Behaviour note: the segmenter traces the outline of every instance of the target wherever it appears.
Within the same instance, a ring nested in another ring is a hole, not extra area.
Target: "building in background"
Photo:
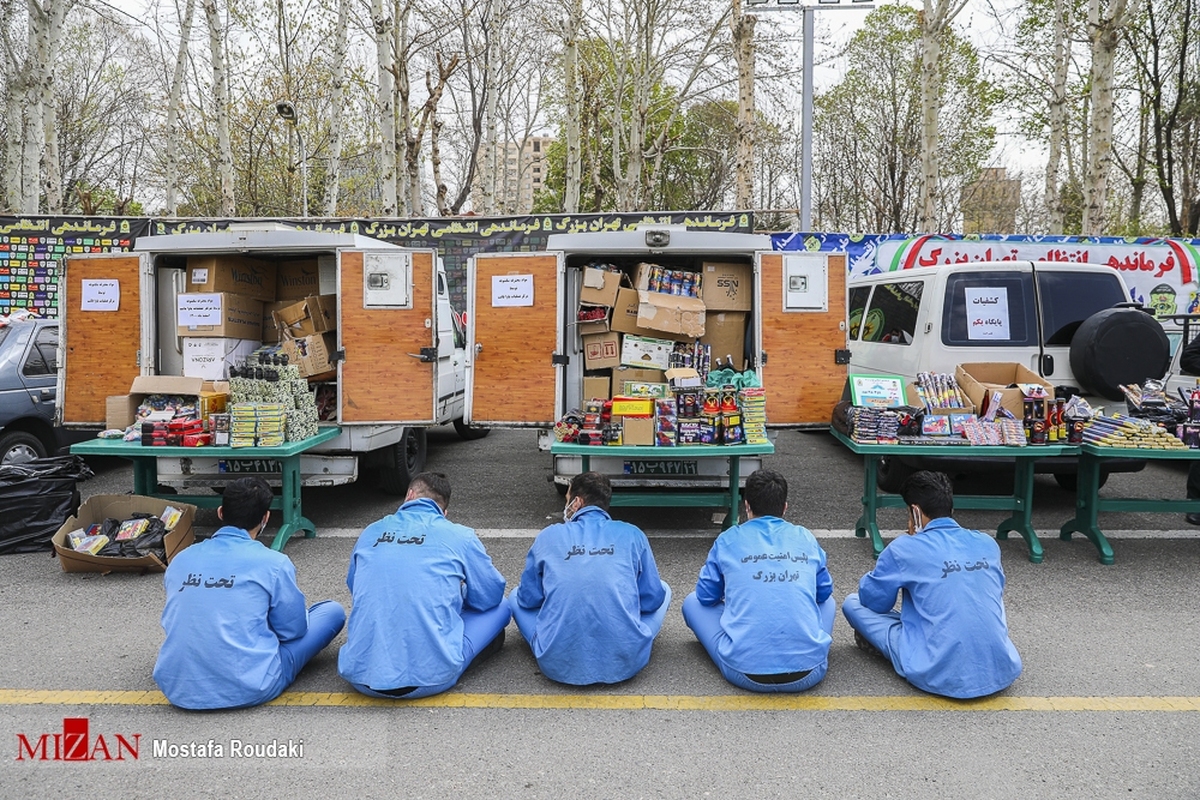
[[[500,158],[495,195],[496,212],[502,214],[519,214],[528,213],[532,210],[534,197],[545,181],[547,168],[546,155],[547,148],[554,141],[553,137],[532,136],[521,142],[506,142]],[[472,202],[476,209],[482,208],[479,180],[484,170],[478,169],[472,189]],[[481,166],[487,162],[485,158],[480,161]]]
[[[979,180],[964,187],[961,194],[961,207],[963,215],[963,234],[1002,234],[1013,233],[1016,225],[1016,213],[1020,203],[1021,179],[1007,179],[1005,168],[989,168],[983,170]]]

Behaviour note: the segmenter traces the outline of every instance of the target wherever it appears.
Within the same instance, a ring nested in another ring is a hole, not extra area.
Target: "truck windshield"
[[[1038,268],[1036,272],[1042,311],[1042,325],[1045,345],[1068,345],[1081,323],[1093,314],[1127,300],[1115,275],[1098,272],[1055,271]]]

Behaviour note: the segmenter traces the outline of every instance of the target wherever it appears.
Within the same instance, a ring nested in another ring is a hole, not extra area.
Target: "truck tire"
[[[913,474],[914,470],[894,456],[885,456],[880,458],[877,470],[877,485],[880,490],[891,493],[899,493],[901,487],[906,479]]]
[[[1138,383],[1163,377],[1169,367],[1170,355],[1169,342],[1161,324],[1151,315],[1137,308],[1113,307],[1096,313],[1082,322],[1071,343],[1069,360],[1072,372],[1085,390],[1113,401],[1125,399],[1120,384]]]
[[[456,432],[461,439],[465,441],[471,441],[484,438],[491,432],[491,428],[482,428],[470,426],[461,418],[453,420],[453,425]]]
[[[32,433],[20,430],[14,430],[0,434],[0,465],[4,465],[22,463],[47,456],[46,448],[40,439]]]
[[[384,465],[378,470],[378,486],[385,493],[396,496],[404,495],[413,476],[425,469],[427,446],[426,430],[422,428],[407,427],[401,440],[389,448],[390,452],[386,454]]]

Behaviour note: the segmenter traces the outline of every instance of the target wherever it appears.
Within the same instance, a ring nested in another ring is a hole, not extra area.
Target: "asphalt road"
[[[44,554],[0,557],[0,616],[7,634],[0,649],[0,797],[126,796],[519,797],[839,797],[1200,798],[1200,666],[1195,592],[1200,540],[1177,514],[1108,514],[1101,520],[1116,550],[1116,565],[1102,566],[1087,540],[1060,541],[1054,532],[1073,512],[1074,497],[1039,476],[1033,518],[1047,552],[1044,564],[1031,564],[1019,538],[1002,542],[1011,633],[1026,668],[1015,684],[986,704],[956,704],[931,700],[854,646],[849,628],[838,614],[828,676],[816,689],[797,698],[762,698],[724,683],[677,612],[718,529],[709,510],[614,509],[649,532],[661,572],[677,593],[648,668],[626,684],[578,690],[545,680],[513,625],[502,653],[468,672],[455,690],[421,704],[363,705],[336,673],[338,639],[303,672],[281,704],[236,712],[188,713],[162,706],[150,673],[161,637],[162,582],[155,576],[65,574]],[[460,443],[449,429],[431,434],[429,467],[446,471],[454,483],[451,518],[482,530],[498,568],[514,585],[533,533],[561,514],[562,499],[548,483],[549,456],[537,453],[532,432],[497,432],[478,442]],[[787,475],[792,490],[787,518],[816,530],[827,553],[839,603],[873,563],[868,543],[851,535],[862,483],[860,461],[823,433],[782,432],[769,465]],[[349,605],[344,579],[353,533],[398,504],[363,485],[305,491],[304,510],[324,534],[286,546],[309,600],[331,597]],[[62,731],[62,717],[87,716],[92,735],[141,734],[139,759],[108,763],[18,762],[18,736]],[[1141,474],[1113,476],[1104,493],[1150,497],[1182,494],[1183,470],[1153,466]],[[288,760],[229,756],[233,739],[255,743],[304,740],[304,756]],[[80,486],[86,494],[128,492],[131,470],[117,462],[96,464],[97,477]],[[210,739],[226,745],[223,758],[181,759],[153,755],[153,742],[205,743]],[[988,529],[1004,514],[993,510],[961,512],[961,523]],[[1005,479],[956,481],[959,492],[1002,491]],[[880,513],[884,528],[900,529],[903,514],[892,508]],[[199,533],[215,530],[213,512],[201,512]]]

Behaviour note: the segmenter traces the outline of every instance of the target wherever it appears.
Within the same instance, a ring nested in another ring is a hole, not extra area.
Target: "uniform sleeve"
[[[306,599],[296,583],[295,569],[291,561],[285,557],[284,562],[275,571],[275,585],[272,593],[268,615],[268,626],[281,642],[288,642],[302,637],[308,630]]]
[[[542,566],[540,558],[537,554],[538,542],[536,538],[527,555],[525,566],[520,579],[516,600],[519,606],[526,609],[535,609],[540,608],[544,601],[544,590],[542,576]]]
[[[710,549],[705,563],[701,568],[695,589],[698,601],[705,606],[712,606],[724,600],[725,585],[723,573],[720,567],[717,551],[719,544],[719,539]]]
[[[862,577],[859,584],[859,600],[865,607],[878,613],[884,613],[894,608],[898,591],[902,586],[899,563],[896,558],[893,546],[888,546],[880,555],[873,570]]]
[[[466,589],[465,606],[480,611],[485,611],[494,608],[504,599],[505,579],[496,568],[478,537],[471,533],[464,558],[466,581]]]
[[[817,549],[820,560],[816,576],[816,593],[815,598],[817,603],[822,603],[832,595],[833,591],[833,580],[827,568],[827,555],[818,544]]]
[[[639,597],[640,608],[643,613],[649,613],[658,609],[663,603],[666,593],[659,575],[654,557],[648,542],[643,533],[641,544],[641,550],[638,579]]]
[[[1200,376],[1200,336],[1197,336],[1183,348],[1180,357],[1180,368],[1182,373],[1187,375]]]

